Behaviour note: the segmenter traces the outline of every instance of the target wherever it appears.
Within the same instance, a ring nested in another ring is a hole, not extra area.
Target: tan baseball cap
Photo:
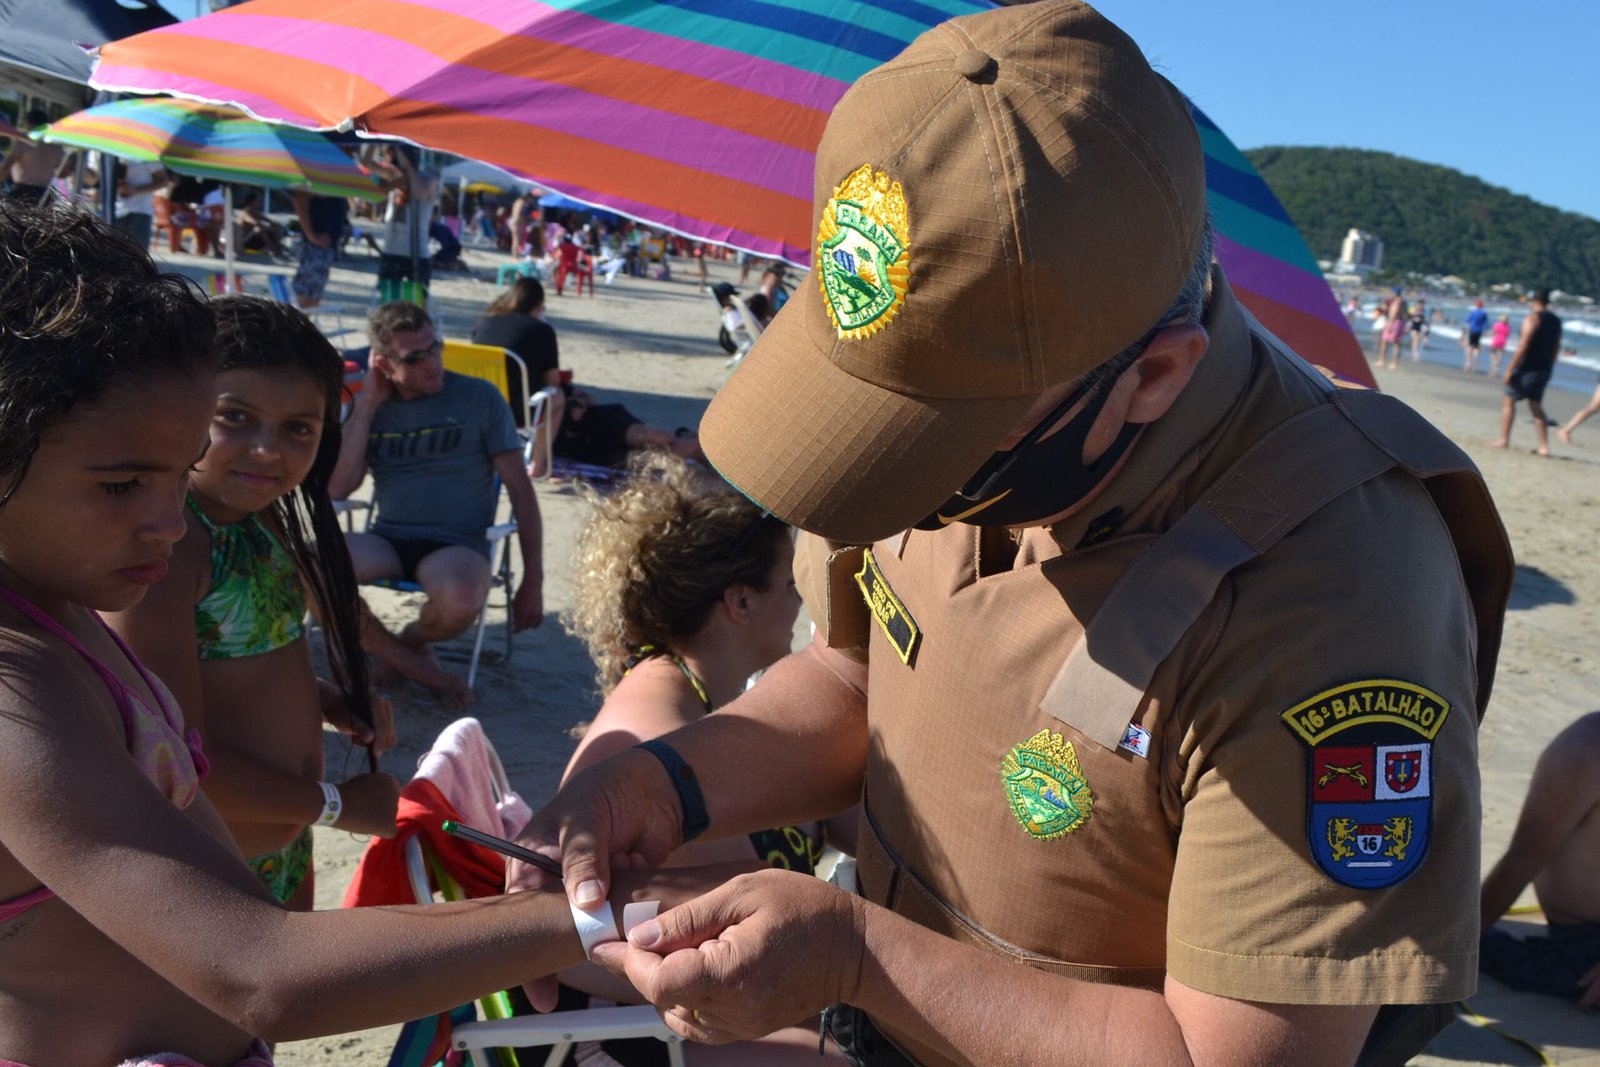
[[[911,526],[936,509],[982,465],[1044,390],[1080,377],[1141,337],[1173,302],[1199,251],[1205,220],[1203,151],[1182,95],[1153,70],[1129,37],[1084,3],[1049,0],[953,19],[924,33],[896,58],[860,78],[834,108],[818,149],[815,182],[813,271],[713,401],[701,427],[703,450],[726,479],[782,519],[833,540],[866,544]]]

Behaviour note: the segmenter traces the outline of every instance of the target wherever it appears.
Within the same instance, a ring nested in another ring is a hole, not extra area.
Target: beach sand
[[[1532,456],[1533,428],[1523,410],[1509,451],[1486,447],[1498,428],[1499,385],[1445,367],[1409,364],[1380,374],[1380,386],[1413,406],[1464,447],[1485,473],[1516,549],[1518,571],[1492,705],[1480,733],[1484,793],[1483,868],[1497,860],[1509,840],[1535,759],[1548,740],[1576,716],[1600,705],[1600,663],[1592,644],[1600,623],[1600,571],[1595,532],[1600,523],[1600,421],[1580,429],[1571,448],[1552,438],[1553,459]],[[570,560],[584,509],[572,487],[540,483],[538,497],[544,521],[546,622],[539,630],[517,636],[511,664],[485,659],[475,704],[464,713],[452,712],[416,688],[394,694],[401,745],[382,760],[385,768],[405,779],[439,730],[463,713],[477,716],[498,748],[514,787],[535,806],[551,793],[575,743],[571,731],[598,707],[590,665],[581,646],[561,629],[559,617],[569,605]],[[604,400],[621,401],[654,425],[693,426],[728,372],[716,341],[717,311],[711,297],[697,291],[691,266],[677,260],[673,281],[620,278],[593,297],[549,296],[547,317],[559,334],[563,365]],[[1470,1005],[1507,1032],[1541,1046],[1555,1063],[1600,1065],[1600,1015],[1581,1015],[1567,1002],[1510,992],[1486,978]],[[440,274],[432,287],[448,336],[463,337],[495,293],[494,270],[505,256],[468,249],[473,272]],[[398,1027],[284,1044],[277,1053],[283,1067],[379,1067],[386,1063]],[[1419,1064],[1537,1064],[1539,1058],[1505,1038],[1463,1022],[1442,1033]],[[318,907],[337,907],[364,843],[341,831],[316,830]],[[357,311],[346,323],[358,332],[373,286],[375,260],[354,247],[335,273],[328,301],[344,300]],[[375,611],[395,629],[415,613],[416,599],[375,589],[368,594]],[[330,734],[328,749],[330,778],[360,763]],[[1583,396],[1551,392],[1547,411],[1560,422],[1582,405]],[[289,268],[249,263],[242,269],[253,292],[265,292],[264,271],[283,273]],[[737,279],[734,261],[712,261],[712,281]],[[211,269],[211,262],[180,255],[170,261],[191,272]],[[463,652],[471,646],[458,639],[445,650]],[[491,627],[503,617],[496,601]]]

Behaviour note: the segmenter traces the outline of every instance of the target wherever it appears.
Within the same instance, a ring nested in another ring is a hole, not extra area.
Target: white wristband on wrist
[[[622,929],[619,933],[612,904],[608,901],[603,901],[587,912],[568,899],[569,907],[586,957],[592,959],[592,948],[598,944],[625,939],[635,926],[656,916],[659,909],[659,901],[631,902],[624,907]]]
[[[324,798],[324,805],[321,813],[312,825],[333,826],[338,822],[343,810],[342,799],[338,786],[328,782],[324,781],[318,783],[322,790]]]

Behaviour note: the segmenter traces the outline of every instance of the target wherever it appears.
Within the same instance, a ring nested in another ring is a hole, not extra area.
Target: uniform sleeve
[[[516,431],[514,419],[509,405],[496,388],[482,382],[484,388],[486,416],[483,428],[483,440],[486,453],[492,457],[508,451],[521,451],[524,443]]]
[[[1233,574],[1231,613],[1214,649],[1181,691],[1182,728],[1173,773],[1180,783],[1182,814],[1167,916],[1168,973],[1196,989],[1236,999],[1305,1004],[1422,1003],[1458,1000],[1475,990],[1480,814],[1476,740],[1476,626],[1449,535],[1424,488],[1402,472],[1392,472],[1340,498],[1287,537],[1269,554]]]

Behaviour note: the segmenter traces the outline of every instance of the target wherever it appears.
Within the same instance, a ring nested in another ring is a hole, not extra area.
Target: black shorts
[[[1513,376],[1505,388],[1505,395],[1514,400],[1527,400],[1533,402],[1541,401],[1551,375],[1549,371],[1536,370],[1519,372]]]
[[[1472,331],[1468,333],[1468,346],[1475,348],[1480,347],[1482,331]]]
[[[425,558],[444,548],[457,547],[456,543],[425,539],[404,539],[387,537],[379,534],[393,549],[399,561],[401,570],[400,579],[406,581],[415,583],[417,568]],[[488,559],[487,545],[470,544],[459,547],[469,547]]]

